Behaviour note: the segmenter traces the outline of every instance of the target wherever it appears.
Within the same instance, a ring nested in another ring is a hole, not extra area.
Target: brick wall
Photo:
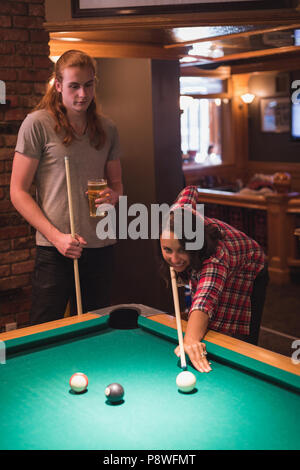
[[[35,245],[34,231],[15,210],[10,202],[9,191],[10,176],[14,151],[18,129],[22,121],[40,99],[45,90],[45,86],[53,68],[49,59],[48,33],[43,29],[44,15],[44,0],[25,0],[13,1],[0,1],[0,80],[5,81],[6,93],[6,104],[0,104],[0,331],[4,329],[7,323],[16,322],[18,327],[25,326],[28,321],[28,314],[30,306],[31,282],[31,274],[33,269]]]

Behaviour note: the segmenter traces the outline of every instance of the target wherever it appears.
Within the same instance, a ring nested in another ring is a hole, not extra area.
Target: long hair
[[[67,67],[89,67],[96,76],[96,67],[94,61],[90,56],[79,50],[70,50],[63,53],[56,63],[50,82],[49,86],[43,98],[34,110],[46,109],[52,114],[55,120],[55,130],[58,134],[63,132],[63,143],[68,146],[76,138],[74,132],[67,115],[67,111],[62,102],[61,94],[56,90],[55,79],[62,83],[63,79],[63,70]],[[100,115],[97,110],[97,104],[94,96],[87,110],[87,130],[91,145],[98,149],[104,145],[106,137],[102,124]]]
[[[184,232],[177,237],[180,245],[189,256],[190,260],[190,265],[185,271],[177,275],[177,278],[184,283],[187,283],[189,279],[189,274],[191,270],[201,271],[203,262],[215,253],[219,242],[223,238],[223,234],[215,224],[204,224],[204,240],[202,248],[195,250],[186,250],[186,244],[194,241],[186,238]],[[169,266],[167,262],[163,258],[160,245],[160,240],[159,238],[158,249],[158,256],[159,270],[160,274],[167,284],[168,285],[170,277]],[[176,235],[176,225],[175,220],[178,220],[177,215],[173,216],[175,211],[171,211],[168,220],[168,230]],[[194,213],[192,213],[191,221],[192,223],[192,229],[194,233],[197,227],[196,217],[199,217]],[[184,219],[184,210],[180,210],[181,223],[181,227],[183,227]],[[166,224],[160,224],[160,237],[166,226]]]

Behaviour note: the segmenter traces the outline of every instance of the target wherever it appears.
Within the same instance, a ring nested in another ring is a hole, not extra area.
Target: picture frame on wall
[[[147,15],[155,15],[167,13],[199,12],[240,10],[259,9],[265,9],[288,8],[292,6],[292,0],[272,0],[272,3],[268,0],[139,0],[71,0],[71,5],[72,17],[107,17],[122,16]]]
[[[285,97],[279,98],[275,97],[273,98],[264,98],[260,100],[261,126],[261,131],[271,133],[282,133],[290,131],[290,99]]]

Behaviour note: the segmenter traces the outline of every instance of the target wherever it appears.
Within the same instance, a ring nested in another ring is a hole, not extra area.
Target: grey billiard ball
[[[118,383],[112,383],[106,387],[105,390],[105,395],[107,399],[110,403],[115,403],[119,402],[123,399],[124,393],[124,388]]]

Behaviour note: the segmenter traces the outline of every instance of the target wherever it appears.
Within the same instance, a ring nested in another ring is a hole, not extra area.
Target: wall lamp
[[[242,95],[241,94],[241,98],[244,103],[248,104],[252,103],[255,97],[255,95],[251,93],[246,93]]]

